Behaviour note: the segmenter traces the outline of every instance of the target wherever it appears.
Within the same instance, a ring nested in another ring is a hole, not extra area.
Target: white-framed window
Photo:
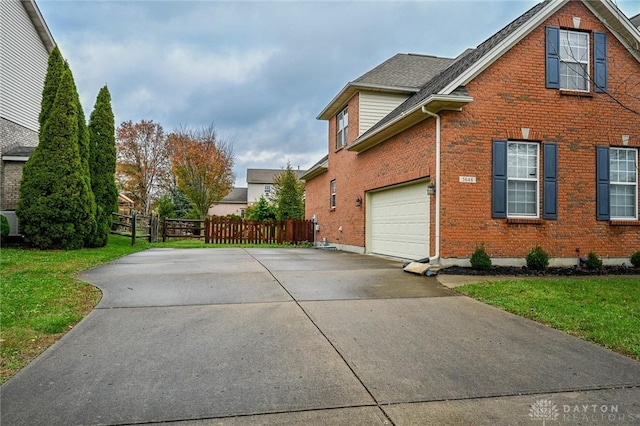
[[[611,219],[626,220],[636,220],[638,216],[638,152],[635,148],[609,148],[610,179],[609,183],[610,213]]]
[[[330,208],[332,208],[332,209],[336,207],[336,181],[335,179],[330,181]]]
[[[264,193],[267,198],[271,193],[271,185],[269,184],[265,184],[264,187]]]
[[[560,30],[560,50],[559,54],[560,62],[560,89],[576,91],[589,91],[589,66],[589,33],[566,30]]]
[[[345,107],[337,116],[337,137],[336,148],[340,148],[347,144],[348,124],[348,108]]]
[[[508,142],[507,147],[507,217],[538,217],[539,213],[538,209],[539,189],[539,144],[527,142]]]

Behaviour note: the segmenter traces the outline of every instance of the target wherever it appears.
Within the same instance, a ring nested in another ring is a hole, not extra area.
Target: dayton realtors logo
[[[551,399],[540,399],[535,401],[535,403],[530,406],[530,411],[529,416],[534,420],[538,421],[542,421],[543,426],[546,424],[546,421],[556,421],[559,416],[559,412],[557,407]]]
[[[560,421],[564,423],[576,423],[581,424],[585,422],[600,424],[606,423],[631,422],[640,422],[640,414],[636,414],[620,413],[618,405],[606,404],[575,404],[571,405],[565,404],[558,406],[550,399],[537,399],[534,404],[530,405],[530,410],[529,417],[535,421],[542,421],[543,426],[549,421]]]

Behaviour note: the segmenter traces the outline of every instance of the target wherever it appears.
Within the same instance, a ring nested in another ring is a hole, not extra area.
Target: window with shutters
[[[638,179],[637,150],[630,148],[609,148],[609,192],[610,216],[612,220],[620,219],[627,220],[634,220],[638,218]]]
[[[592,83],[595,92],[607,92],[607,35],[603,32],[591,32],[571,30],[550,26],[546,28],[546,88],[557,89],[578,92],[589,92]]]
[[[557,143],[500,140],[496,139],[493,143],[492,152],[492,218],[539,219],[540,214],[545,219],[554,220],[558,219],[558,147]]]
[[[508,142],[507,147],[507,217],[538,217],[538,186],[539,168],[538,164],[539,152],[539,144],[526,142]]]

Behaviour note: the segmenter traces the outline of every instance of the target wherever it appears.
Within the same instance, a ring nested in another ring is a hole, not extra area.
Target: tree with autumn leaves
[[[217,203],[231,191],[234,182],[233,167],[234,160],[233,145],[219,138],[213,125],[196,129],[182,128],[169,135],[168,139],[171,155],[172,172],[175,177],[178,189],[189,199],[199,217],[206,217],[211,206]]]
[[[206,217],[209,207],[215,204],[230,192],[234,181],[233,171],[234,155],[232,145],[217,137],[215,129],[212,125],[198,129],[192,129],[183,127],[167,135],[160,124],[146,119],[138,123],[123,122],[117,131],[118,165],[117,169],[118,181],[121,187],[137,204],[141,212],[148,214],[155,203],[161,201],[163,213],[170,210],[166,205],[170,198],[168,194],[181,193],[189,200],[197,217]]]

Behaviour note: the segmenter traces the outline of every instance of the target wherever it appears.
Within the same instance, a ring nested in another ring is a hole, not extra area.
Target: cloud
[[[220,136],[234,142],[236,154],[236,175],[244,177],[246,167],[281,168],[289,159],[294,166],[309,167],[327,153],[327,123],[314,118],[346,84],[397,53],[420,53],[454,57],[468,47],[474,47],[534,5],[538,0],[478,1],[382,1],[378,2],[288,1],[79,1],[39,0],[38,4],[53,35],[72,68],[85,110],[89,114],[100,86],[108,83],[117,124],[126,120],[153,119],[169,131],[180,125],[199,126],[214,124]],[[638,13],[638,1],[617,2],[628,15]]]

